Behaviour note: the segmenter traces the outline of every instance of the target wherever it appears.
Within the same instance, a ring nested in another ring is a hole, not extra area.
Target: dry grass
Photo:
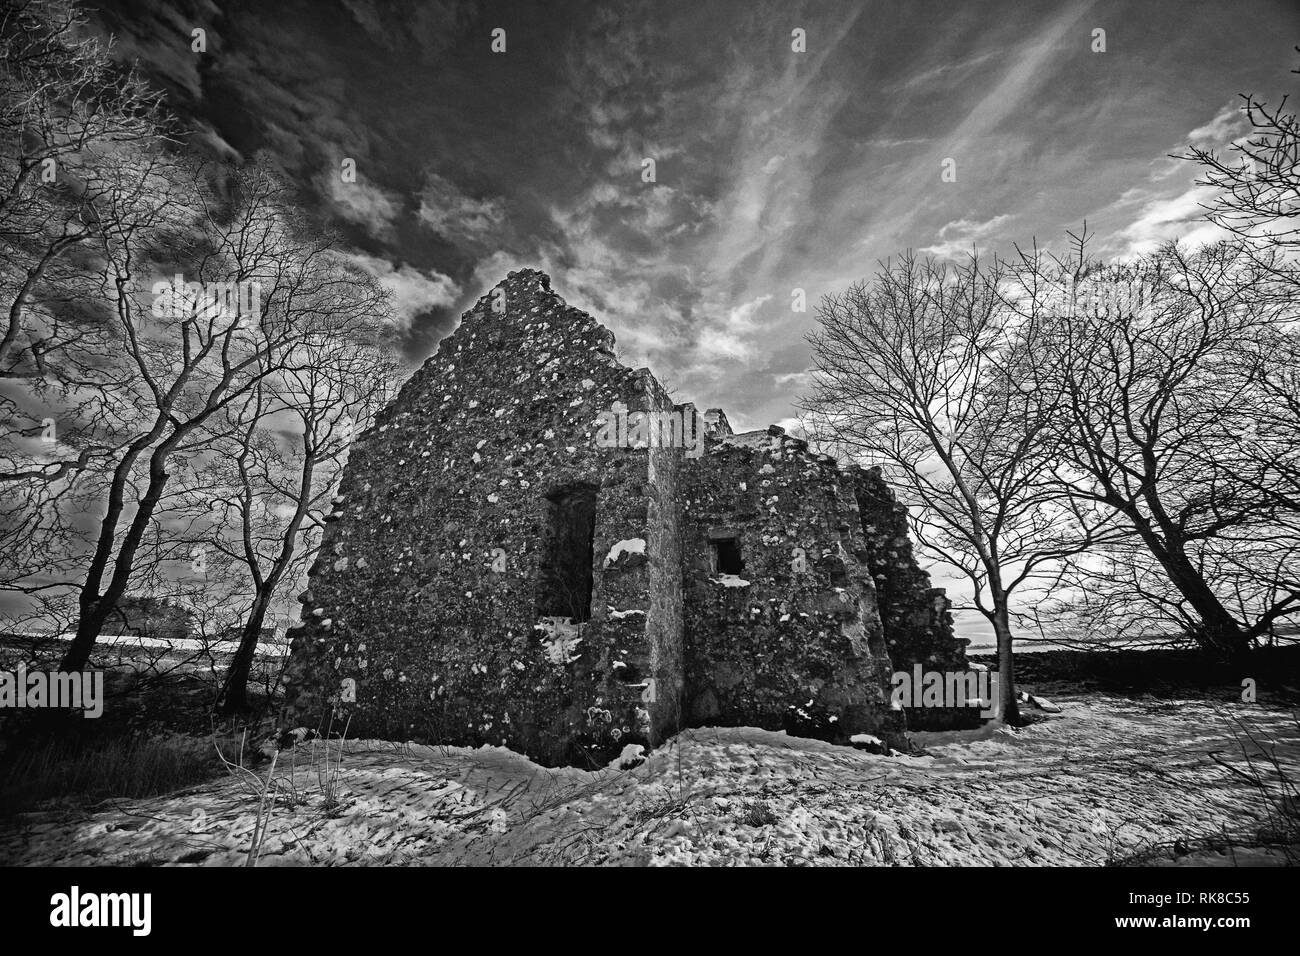
[[[0,815],[10,815],[34,809],[47,801],[88,805],[116,798],[136,799],[174,791],[218,777],[223,769],[207,739],[175,734],[160,736],[127,735],[89,738],[46,737],[11,749],[0,764]]]

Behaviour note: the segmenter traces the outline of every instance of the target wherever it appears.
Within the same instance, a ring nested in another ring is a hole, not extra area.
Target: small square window
[[[712,541],[713,557],[713,568],[716,573],[736,575],[743,573],[744,567],[738,538],[720,538]]]

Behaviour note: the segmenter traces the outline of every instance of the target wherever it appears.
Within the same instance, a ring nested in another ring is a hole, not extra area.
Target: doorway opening
[[[578,485],[554,492],[546,497],[537,594],[536,599],[538,617],[570,618],[575,624],[590,621],[593,584],[594,530],[597,488],[590,485]]]

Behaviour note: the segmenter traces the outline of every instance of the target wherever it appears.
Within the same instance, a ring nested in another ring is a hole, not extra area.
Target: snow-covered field
[[[200,651],[223,654],[233,654],[238,650],[239,642],[231,640],[203,640],[192,638],[154,638],[136,634],[124,635],[103,634],[96,639],[96,647],[101,653],[105,647],[134,652],[154,650],[179,654]],[[4,637],[43,642],[56,641],[70,644],[75,635],[74,631],[52,634],[41,632],[10,631],[5,633]],[[262,642],[257,645],[257,654],[264,657],[271,656],[278,657],[287,655],[289,647],[287,643]]]
[[[693,730],[676,737],[630,770],[546,769],[500,747],[472,750],[360,741],[332,745],[328,765],[321,741],[278,757],[259,865],[417,864],[1088,865],[1179,842],[1181,863],[1281,863],[1279,850],[1244,850],[1227,854],[1202,848],[1224,833],[1253,835],[1270,826],[1268,800],[1216,757],[1249,775],[1253,768],[1271,775],[1246,733],[1273,750],[1294,783],[1300,758],[1300,734],[1293,711],[1199,699],[1173,700],[1056,696],[1063,712],[1031,727],[916,736],[930,755],[888,757],[750,728]],[[22,864],[244,864],[254,837],[262,786],[245,774],[181,793],[85,812],[31,813],[0,834],[0,861]]]

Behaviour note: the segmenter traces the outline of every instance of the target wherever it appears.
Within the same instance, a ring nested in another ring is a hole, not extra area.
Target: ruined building
[[[781,728],[793,713],[821,719],[839,740],[866,733],[889,739],[917,717],[889,709],[889,675],[894,668],[964,668],[963,642],[953,638],[947,601],[913,559],[904,513],[876,471],[842,467],[776,427],[735,435],[721,411],[675,405],[648,369],[628,369],[615,358],[613,334],[553,293],[543,272],[517,271],[480,300],[354,444],[292,640],[286,711],[287,726],[349,723],[349,736],[508,746],[547,764],[602,765],[630,743],[656,744],[683,727],[713,724]]]

